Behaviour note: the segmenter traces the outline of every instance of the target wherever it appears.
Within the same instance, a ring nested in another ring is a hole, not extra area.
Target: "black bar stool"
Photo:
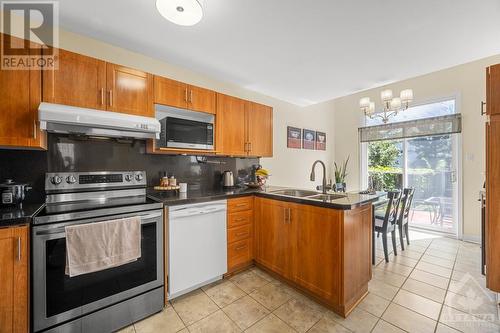
[[[409,236],[409,215],[415,190],[412,188],[405,188],[403,191],[403,195],[401,201],[401,205],[399,217],[397,223],[399,231],[400,241],[401,245],[401,249],[404,251],[405,250],[404,245],[404,236],[406,236],[407,244],[410,245]]]
[[[382,237],[385,260],[387,262],[389,262],[388,252],[387,235],[389,233],[391,233],[394,255],[397,255],[396,242],[396,227],[398,216],[398,211],[401,199],[401,191],[391,191],[387,193],[388,201],[385,214],[384,216],[374,214],[374,232],[382,233]]]

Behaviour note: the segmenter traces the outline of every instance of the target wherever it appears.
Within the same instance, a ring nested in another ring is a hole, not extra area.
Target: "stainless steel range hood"
[[[159,121],[154,118],[131,115],[120,113],[50,103],[42,102],[39,106],[38,113],[41,129],[51,133],[73,134],[99,137],[122,138],[145,139],[158,139],[161,129]]]

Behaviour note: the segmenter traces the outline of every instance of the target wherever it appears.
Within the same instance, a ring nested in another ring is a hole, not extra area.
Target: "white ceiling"
[[[397,81],[500,53],[500,0],[298,0],[205,0],[205,15],[200,23],[191,27],[177,26],[162,18],[155,8],[155,0],[60,0],[60,23],[63,28],[191,69],[220,80],[236,84],[255,91],[300,105],[312,104],[391,82]]]

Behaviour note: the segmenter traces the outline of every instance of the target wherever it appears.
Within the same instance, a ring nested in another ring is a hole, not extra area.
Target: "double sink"
[[[346,197],[346,194],[326,194],[320,193],[313,191],[297,189],[283,189],[279,190],[275,190],[268,193],[272,194],[293,197],[307,199],[325,201],[330,201]]]

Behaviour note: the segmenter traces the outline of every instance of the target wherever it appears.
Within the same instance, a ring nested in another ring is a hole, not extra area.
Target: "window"
[[[455,100],[453,99],[412,107],[391,119],[390,123],[384,125],[380,119],[366,119],[367,127],[359,128],[362,156],[362,185],[384,191],[413,187],[415,191],[412,213],[410,217],[410,225],[417,227],[451,233],[457,233],[459,220],[458,214],[459,180],[457,176],[458,164],[459,139],[456,134],[461,132],[461,115],[456,113]]]

